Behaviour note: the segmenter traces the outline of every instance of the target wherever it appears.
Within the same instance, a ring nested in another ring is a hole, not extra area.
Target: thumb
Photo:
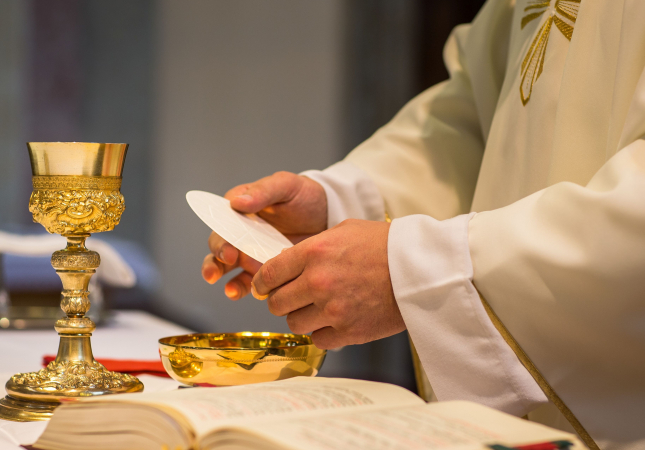
[[[235,188],[228,192],[224,197],[230,200],[232,208],[243,213],[256,213],[274,204],[288,202],[293,198],[301,187],[302,181],[298,175],[287,172],[279,172],[268,177],[263,178],[255,182]]]

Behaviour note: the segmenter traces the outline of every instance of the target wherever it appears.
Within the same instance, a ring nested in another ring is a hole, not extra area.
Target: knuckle
[[[337,348],[343,345],[343,341],[342,336],[332,333],[325,329],[314,331],[311,335],[312,341],[317,348],[324,349],[332,349]]]
[[[275,294],[274,294],[267,299],[267,303],[270,313],[277,316],[282,316],[282,307],[281,309],[279,300]]]
[[[266,287],[270,288],[274,287],[277,277],[275,270],[271,264],[264,264],[260,270],[261,278],[263,283]]]
[[[245,183],[234,187],[226,192],[224,196],[225,198],[229,199],[249,189],[250,183]]]
[[[333,300],[328,302],[324,305],[323,310],[324,314],[331,318],[334,323],[338,323],[344,318],[347,312],[347,308],[344,302],[336,300]]]
[[[287,317],[286,321],[289,328],[293,333],[298,334],[303,334],[307,331],[303,325],[294,314],[288,314]]]
[[[313,273],[308,276],[308,286],[311,291],[321,291],[325,292],[330,290],[332,286],[333,282],[330,276],[322,271],[318,271]]]
[[[329,248],[329,244],[323,239],[313,239],[309,244],[308,252],[311,257],[318,258],[323,257],[327,253]]]
[[[317,347],[321,349],[329,349],[330,347],[328,346],[329,340],[322,334],[316,331],[314,332],[313,332],[311,336],[313,344]]]
[[[274,173],[274,177],[275,177],[282,180],[287,180],[295,176],[296,175],[292,173],[287,171],[279,171]]]
[[[342,226],[351,226],[355,225],[360,221],[357,219],[349,218],[351,219],[346,219],[342,221],[339,225]]]

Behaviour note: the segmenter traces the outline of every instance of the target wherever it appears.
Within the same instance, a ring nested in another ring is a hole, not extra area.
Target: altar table
[[[92,347],[95,358],[139,360],[155,360],[159,358],[157,340],[162,337],[190,333],[191,331],[143,311],[115,311],[102,327],[97,328],[92,337]],[[36,371],[42,368],[42,359],[45,354],[55,355],[58,347],[58,336],[53,328],[41,330],[0,330],[0,383],[4,384],[14,373]],[[47,422],[37,422],[23,423],[0,420],[0,450],[21,450],[20,444],[26,445],[34,443],[46,426]],[[142,375],[140,379],[144,384],[146,392],[151,392],[177,389],[178,384],[173,379]]]

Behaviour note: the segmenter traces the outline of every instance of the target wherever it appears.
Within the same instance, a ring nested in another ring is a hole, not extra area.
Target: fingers
[[[212,232],[208,239],[208,245],[211,252],[218,260],[226,264],[231,265],[235,264],[239,256],[239,251],[214,232]]]
[[[235,197],[243,194],[249,189],[250,183],[246,183],[246,184],[239,185],[229,190],[224,196],[226,198],[230,200],[231,199]]]
[[[317,305],[313,304],[291,312],[287,315],[287,324],[292,332],[298,334],[307,334],[330,325],[320,309]]]
[[[205,258],[202,265],[202,275],[205,280],[210,284],[214,284],[224,275],[234,269],[238,267],[238,264],[232,265],[228,265],[223,263],[216,258],[213,254],[208,254]],[[253,275],[257,269],[251,272]],[[248,266],[250,264],[245,264]]]
[[[268,294],[274,289],[290,281],[300,275],[304,269],[305,265],[305,252],[296,246],[288,249],[266,262],[255,275],[252,282],[253,293],[256,298],[269,295]]]
[[[253,277],[259,270],[262,266],[262,264],[256,260],[245,254],[240,252],[239,257],[238,264],[243,270],[247,272]]]
[[[314,331],[311,335],[312,340],[315,346],[321,349],[332,349],[340,347],[344,345],[342,333],[335,329],[328,326]]]
[[[225,286],[224,290],[227,297],[233,300],[238,300],[245,296],[249,293],[251,289],[251,285],[252,275],[247,272],[242,272],[229,281]]]
[[[221,278],[225,273],[225,268],[223,264],[216,259],[213,254],[208,254],[205,258],[202,265],[202,275],[205,281],[206,281],[210,284],[213,284]]]
[[[271,205],[289,201],[297,192],[303,180],[298,175],[287,172],[277,172],[279,173],[261,179],[253,183],[239,186],[226,193],[225,198],[229,199],[233,208],[244,213],[256,213]]]
[[[223,263],[210,254],[205,257],[202,268],[202,275],[206,281],[213,285],[216,282],[225,274],[240,266],[244,271],[233,278],[225,285],[224,290],[226,295],[232,300],[237,300],[247,295],[251,290],[251,281],[253,276],[261,266],[259,262],[245,254],[241,253],[238,262],[234,265],[228,265]]]
[[[268,294],[266,295],[259,294],[255,288],[255,287],[252,281],[251,286],[251,292],[254,298],[255,298],[258,300],[264,300],[268,298]]]
[[[267,300],[269,311],[276,316],[284,316],[298,310],[304,308],[313,303],[312,295],[308,295],[308,291],[305,283],[299,278],[288,283],[277,289],[272,291]]]

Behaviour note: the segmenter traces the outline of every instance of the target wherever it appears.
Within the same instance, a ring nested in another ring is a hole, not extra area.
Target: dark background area
[[[442,57],[444,44],[455,25],[471,22],[483,4],[484,0],[348,0],[345,5],[347,9],[347,18],[345,51],[346,57],[345,84],[346,120],[344,145],[348,149],[353,148],[369,137],[377,128],[387,123],[400,108],[414,96],[435,84],[449,78]]]

